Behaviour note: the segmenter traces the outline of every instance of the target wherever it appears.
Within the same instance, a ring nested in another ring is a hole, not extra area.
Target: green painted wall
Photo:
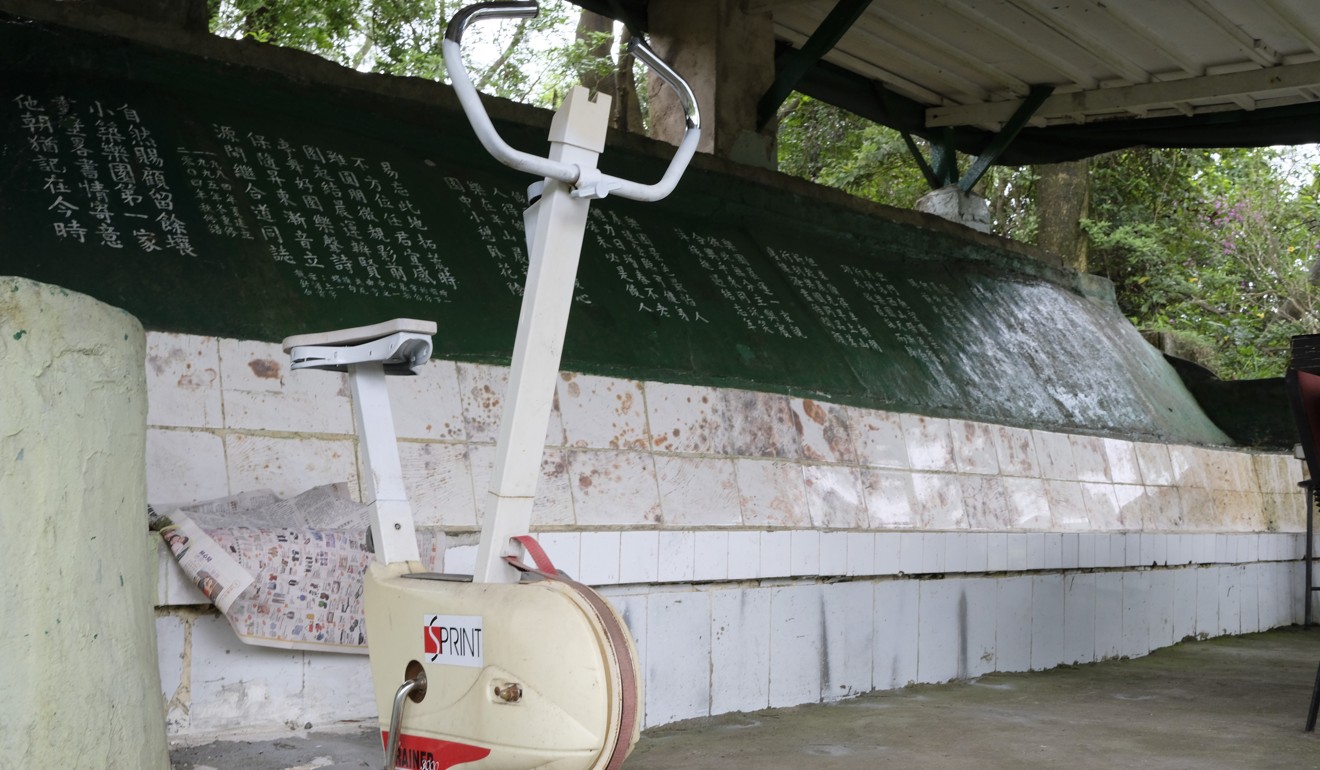
[[[271,73],[11,19],[0,25],[1,90],[0,271],[67,286],[130,310],[150,329],[276,340],[289,334],[410,316],[438,321],[437,356],[477,361],[508,359],[524,273],[520,194],[531,180],[494,164],[478,146],[462,116],[440,106],[301,81]],[[989,421],[1200,443],[1227,443],[1162,359],[1122,318],[1106,286],[1030,264],[986,242],[905,224],[741,177],[693,168],[671,200],[649,206],[611,199],[595,203],[563,365],[567,370],[773,390],[901,411],[956,415]],[[635,150],[614,148],[601,159],[604,170],[644,180],[658,178],[665,162]],[[543,130],[504,124],[510,143],[540,153]]]

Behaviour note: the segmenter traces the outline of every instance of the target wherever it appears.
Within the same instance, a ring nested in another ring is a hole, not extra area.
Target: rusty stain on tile
[[[253,373],[257,378],[280,380],[280,366],[279,362],[272,359],[253,359],[247,364]]]

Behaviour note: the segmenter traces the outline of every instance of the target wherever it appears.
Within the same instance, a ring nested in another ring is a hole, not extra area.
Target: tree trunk
[[[1061,257],[1063,265],[1085,272],[1087,268],[1087,238],[1079,223],[1089,214],[1089,166],[1086,160],[1035,166],[1038,177],[1035,187],[1038,217],[1037,246]]]
[[[626,52],[632,36],[629,30],[625,27],[620,38],[621,48],[624,52],[619,61],[615,79],[616,92],[614,106],[614,126],[620,130],[643,134],[645,130],[642,111],[634,73],[634,57]]]

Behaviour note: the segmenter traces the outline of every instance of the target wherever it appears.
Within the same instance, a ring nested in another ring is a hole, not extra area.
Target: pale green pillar
[[[135,317],[86,296],[24,279],[0,276],[0,766],[30,768],[49,767],[165,769],[169,768],[154,628],[154,558],[145,535],[145,444],[146,396],[143,329]]]

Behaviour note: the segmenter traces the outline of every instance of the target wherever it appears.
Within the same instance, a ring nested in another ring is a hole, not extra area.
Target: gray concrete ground
[[[1040,673],[988,675],[973,681],[879,693],[831,705],[772,710],[695,720],[646,731],[624,770],[754,770],[807,767],[834,770],[893,768],[1004,770],[1030,768],[1183,770],[1320,768],[1320,738],[1302,731],[1316,666],[1320,661],[1320,631],[1287,630],[1180,644],[1139,659],[1057,669]],[[173,751],[175,770],[300,770],[380,767],[381,753],[374,729],[346,734],[319,733],[259,742],[221,742]]]

